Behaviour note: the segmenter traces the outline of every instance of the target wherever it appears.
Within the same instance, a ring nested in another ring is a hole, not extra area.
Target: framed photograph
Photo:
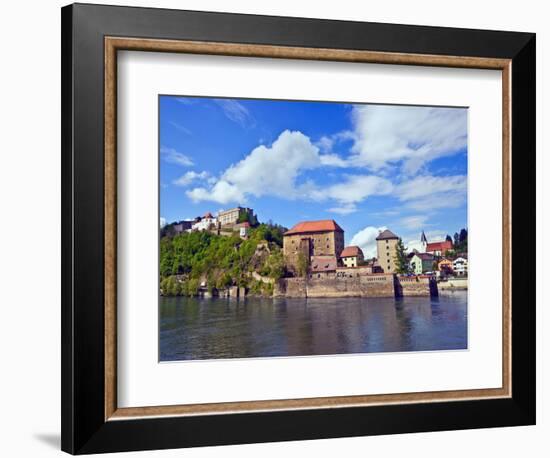
[[[535,289],[530,246],[535,243],[535,34],[525,33],[75,4],[62,8],[62,450],[76,454],[535,424]]]

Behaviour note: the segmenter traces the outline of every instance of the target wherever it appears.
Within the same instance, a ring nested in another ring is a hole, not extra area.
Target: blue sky
[[[429,241],[437,241],[467,225],[467,108],[451,108],[311,102],[160,96],[160,206],[161,224],[241,205],[253,208],[262,222],[272,221],[290,227],[302,220],[335,219],[345,231],[346,244],[359,244],[369,256],[374,255],[374,240],[379,230],[387,227],[401,237],[409,248],[417,247],[422,229],[426,232]]]

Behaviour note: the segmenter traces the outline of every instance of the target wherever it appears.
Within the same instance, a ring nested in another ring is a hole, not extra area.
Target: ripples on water
[[[160,361],[280,356],[297,356],[354,353],[391,352],[461,349],[467,348],[467,292],[456,292],[452,294],[433,298],[322,298],[294,299],[248,298],[244,300],[160,297]]]

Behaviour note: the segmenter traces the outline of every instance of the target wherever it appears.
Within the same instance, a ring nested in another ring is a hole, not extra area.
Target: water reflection
[[[282,299],[250,298],[238,301],[228,299],[160,298],[160,361],[278,356],[328,355],[333,354],[458,349],[467,348],[467,293],[455,293],[437,298],[399,298]]]

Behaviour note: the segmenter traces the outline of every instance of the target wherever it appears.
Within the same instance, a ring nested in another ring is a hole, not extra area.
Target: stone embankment
[[[374,274],[351,277],[297,278],[283,278],[274,284],[274,297],[402,297],[425,296],[434,296],[438,294],[436,281],[431,277],[427,276],[402,277],[391,274]]]

